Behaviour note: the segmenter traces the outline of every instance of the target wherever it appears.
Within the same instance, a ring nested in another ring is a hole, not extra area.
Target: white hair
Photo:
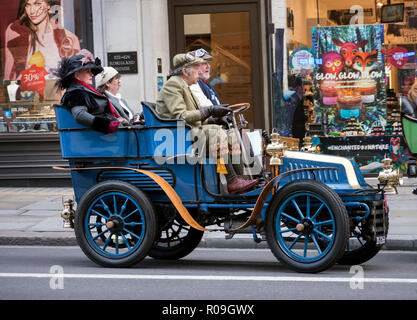
[[[192,73],[192,67],[190,66],[187,67],[182,70],[185,70],[185,72],[189,77]]]
[[[209,80],[210,76],[209,74],[203,73],[198,77],[201,79],[206,81]]]

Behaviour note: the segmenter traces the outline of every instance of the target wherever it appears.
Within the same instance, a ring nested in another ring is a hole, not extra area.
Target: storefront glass
[[[359,164],[363,173],[373,173],[380,169],[384,158],[389,156],[393,161],[394,166],[405,170],[408,153],[402,134],[400,114],[401,102],[414,82],[416,74],[417,14],[413,1],[344,0],[340,1],[328,0],[309,1],[303,0],[287,0],[286,57],[288,71],[284,80],[284,101],[282,109],[291,118],[277,124],[282,135],[295,137],[301,140],[307,135],[313,137],[313,143],[319,146],[322,152],[353,157]]]
[[[232,12],[228,13],[202,14],[190,14],[184,16],[184,31],[186,43],[186,51],[194,50],[200,48],[204,48],[210,52],[214,60],[210,63],[211,67],[211,77],[208,82],[214,87],[219,96],[222,103],[226,103],[233,104],[239,102],[248,102],[253,106],[251,54],[250,23],[249,12]],[[245,112],[245,118],[252,126],[254,122],[253,107]]]
[[[62,93],[55,88],[55,81],[52,71],[58,64],[62,57],[70,57],[86,46],[83,40],[85,24],[78,20],[85,15],[85,3],[81,0],[60,0],[56,1],[42,0],[11,0],[2,2],[0,13],[1,58],[0,115],[0,133],[31,132],[56,132],[55,114],[52,105],[60,100]]]

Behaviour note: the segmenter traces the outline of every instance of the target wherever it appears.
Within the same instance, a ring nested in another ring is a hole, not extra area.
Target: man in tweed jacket
[[[156,103],[156,111],[161,117],[165,118],[184,119],[189,124],[194,127],[199,127],[202,123],[202,115],[200,111],[200,106],[197,99],[190,90],[188,82],[192,84],[198,81],[198,69],[198,65],[205,62],[203,59],[197,58],[187,63],[185,59],[185,55],[178,55],[174,57],[174,66],[183,63],[183,68],[180,70],[174,73],[166,83],[158,95]],[[182,75],[182,70],[184,70],[185,76]]]
[[[226,177],[229,193],[241,193],[253,187],[259,181],[255,180],[245,180],[241,177],[237,176],[230,161],[227,159],[229,150],[227,133],[217,124],[218,119],[229,114],[232,110],[223,105],[200,106],[196,97],[194,96],[189,87],[197,82],[199,78],[199,65],[206,61],[195,56],[189,54],[177,54],[173,59],[174,70],[170,78],[161,90],[157,98],[156,105],[156,111],[162,118],[177,119],[183,119],[194,128],[201,128],[204,133],[209,144],[209,151],[211,156],[219,151],[220,157],[225,160],[227,172]],[[212,142],[217,140],[217,144]]]

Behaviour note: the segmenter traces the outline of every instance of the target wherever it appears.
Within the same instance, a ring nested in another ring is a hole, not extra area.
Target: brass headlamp
[[[283,163],[282,159],[280,158],[284,156],[285,149],[286,150],[288,145],[284,142],[280,142],[280,136],[277,132],[273,132],[270,137],[271,143],[268,144],[266,148],[266,153],[271,156],[270,163],[271,166],[281,166]]]

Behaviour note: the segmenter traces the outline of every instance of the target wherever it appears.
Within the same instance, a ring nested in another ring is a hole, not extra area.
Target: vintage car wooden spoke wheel
[[[75,220],[75,231],[78,243],[85,254],[93,261],[101,265],[111,267],[126,267],[137,263],[146,257],[153,243],[156,233],[156,217],[151,203],[146,195],[133,185],[122,181],[106,181],[96,185],[86,192],[77,209]]]
[[[349,224],[346,209],[340,197],[330,188],[320,182],[300,180],[290,183],[284,187],[274,196],[266,217],[266,231],[268,243],[272,251],[278,260],[293,269],[300,272],[319,272],[328,268],[338,261],[344,253],[349,235]]]
[[[195,249],[199,244],[203,236],[204,232],[193,228],[189,225],[177,214],[173,218],[166,221],[159,231],[159,234],[152,248],[149,253],[149,256],[156,259],[169,260],[176,260],[185,257]]]

